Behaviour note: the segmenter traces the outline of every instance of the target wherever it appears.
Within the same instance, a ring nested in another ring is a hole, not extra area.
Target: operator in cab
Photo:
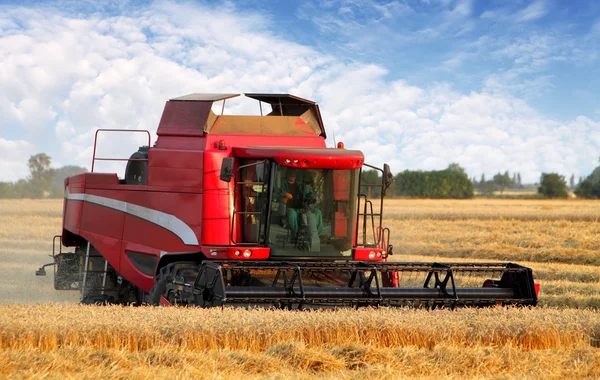
[[[292,239],[296,240],[299,229],[299,216],[304,212],[314,214],[315,218],[317,232],[321,235],[323,228],[322,211],[316,207],[317,197],[313,191],[301,181],[297,181],[297,170],[294,168],[286,168],[285,179],[282,183],[277,194],[279,201],[286,206],[286,212],[284,220],[291,231],[292,235]]]

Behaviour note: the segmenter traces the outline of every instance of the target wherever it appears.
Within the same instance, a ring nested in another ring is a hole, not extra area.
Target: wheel
[[[141,289],[136,287],[134,287],[134,291],[135,305],[138,306],[145,305],[149,305],[149,293],[147,293]]]
[[[161,297],[164,297],[171,305],[178,306],[196,306],[197,304],[191,288],[181,284],[182,282],[188,285],[193,286],[199,271],[199,265],[194,262],[175,262],[162,267],[155,279],[154,286],[150,292],[149,301],[151,305],[161,305]]]
[[[127,281],[122,279],[117,292],[117,300],[120,305],[133,306],[139,306],[143,304],[144,300],[143,296],[143,292],[132,284]],[[142,295],[140,299],[140,294]]]
[[[116,303],[113,297],[106,295],[97,295],[95,296],[87,296],[83,298],[80,302],[81,304],[86,305],[94,305],[101,306],[106,305],[117,304]]]

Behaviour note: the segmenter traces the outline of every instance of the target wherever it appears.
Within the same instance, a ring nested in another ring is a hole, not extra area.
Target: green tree
[[[598,167],[596,167],[592,172],[587,178],[587,179],[592,181],[595,182],[600,182],[600,166]]]
[[[31,178],[41,178],[47,175],[50,169],[51,159],[46,153],[40,153],[30,157],[28,161],[28,165],[30,170]]]
[[[502,194],[505,189],[506,188],[511,186],[511,179],[507,170],[504,174],[497,173],[493,178],[493,182],[500,191]]]
[[[50,169],[51,157],[44,153],[40,153],[30,157],[27,163],[30,171],[30,175],[26,180],[22,179],[14,183],[0,183],[0,198],[40,198],[49,196],[52,197],[62,197],[64,182],[65,177],[88,171],[84,168],[75,166],[68,166],[58,169]]]
[[[479,191],[480,189],[482,195],[487,196],[492,196],[495,190],[496,190],[496,186],[493,181],[494,180],[490,180],[479,184]]]
[[[564,177],[556,173],[543,173],[541,177],[540,186],[538,189],[538,193],[542,194],[545,198],[565,198],[568,196],[566,182]]]
[[[466,174],[465,170],[457,163],[451,163],[446,170],[452,171],[464,174]]]
[[[64,182],[66,178],[74,175],[87,172],[87,169],[83,167],[69,165],[54,170],[52,182],[52,187],[57,187],[61,189],[64,187]]]
[[[577,188],[574,192],[576,196],[580,198],[593,199],[597,199],[600,195],[600,183],[594,183],[589,180],[584,180],[579,184]]]
[[[39,153],[29,158],[28,163],[30,171],[30,177],[31,193],[34,197],[39,198],[44,196],[44,192],[50,192],[52,188],[52,181],[54,174],[54,170],[50,168],[51,159],[46,153]]]
[[[0,198],[7,198],[11,197],[13,185],[11,183],[1,182],[0,183]]]
[[[397,174],[395,179],[396,185],[396,195],[403,196],[421,198],[447,198],[464,199],[473,197],[473,184],[464,170],[457,165],[451,165],[447,169],[439,171],[405,171]]]
[[[596,199],[600,198],[600,166],[595,168],[591,174],[587,178],[579,177],[579,183],[576,190],[573,192],[578,196],[576,197],[591,199]]]
[[[575,177],[574,172],[570,178],[569,184],[571,189],[574,189],[575,187]]]
[[[9,198],[40,198],[44,193],[39,191],[39,190],[32,186],[31,181],[21,179],[12,185],[12,192]]]
[[[363,170],[361,178],[361,193],[367,195],[371,194],[369,195],[373,198],[379,198],[381,195],[381,186],[369,186],[372,185],[382,185],[382,179],[377,170]]]

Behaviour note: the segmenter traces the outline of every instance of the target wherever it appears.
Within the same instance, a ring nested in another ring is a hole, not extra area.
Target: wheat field
[[[313,378],[411,377],[494,378],[511,376],[528,378],[551,377],[600,377],[600,317],[595,308],[600,306],[600,240],[598,219],[600,202],[575,200],[555,201],[529,200],[475,200],[464,201],[428,200],[394,200],[386,202],[384,224],[392,229],[393,261],[513,261],[533,268],[536,280],[541,284],[540,307],[532,309],[497,308],[453,311],[438,310],[374,309],[315,312],[296,312],[267,310],[104,307],[78,306],[78,292],[53,291],[51,269],[46,277],[34,277],[34,271],[49,260],[52,236],[60,232],[62,207],[61,200],[0,200],[0,264],[5,274],[0,280],[0,375],[6,378],[62,378],[66,377],[145,378],[167,377],[182,378]]]
[[[600,372],[600,351],[595,348],[600,327],[600,316],[595,311],[568,309],[510,309],[496,308],[480,310],[466,309],[456,311],[440,310],[369,309],[310,312],[272,310],[98,307],[73,305],[27,306],[0,306],[0,375],[6,377],[51,377],[78,376],[118,378],[123,377],[149,378],[162,377],[197,378],[316,377],[357,378],[365,376],[391,377],[575,377],[596,377]]]
[[[540,305],[566,307],[600,307],[600,207],[600,202],[579,200],[528,200],[477,199],[464,201],[450,200],[393,200],[383,207],[387,217],[384,222],[391,230],[395,254],[391,260],[406,261],[501,261],[518,263],[532,268],[537,282],[541,283]]]

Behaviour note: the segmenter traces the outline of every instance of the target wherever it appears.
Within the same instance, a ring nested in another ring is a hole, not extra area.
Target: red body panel
[[[222,158],[227,157],[231,155],[231,150],[219,150],[215,148],[205,151],[204,160],[205,164],[204,181],[204,220],[205,222],[202,233],[202,242],[206,245],[230,245],[231,227],[231,219],[233,203],[233,181],[228,183],[220,180],[220,174]]]
[[[193,151],[187,150],[178,150],[153,148],[152,153],[148,158],[148,186],[171,186],[175,184],[180,187],[202,188],[203,182],[203,154],[202,150]]]
[[[363,153],[330,148],[326,150],[324,136],[269,136],[204,134],[202,129],[211,106],[200,102],[194,107],[186,102],[169,102],[165,108],[159,127],[156,144],[148,149],[148,162],[147,185],[128,185],[120,183],[117,174],[89,173],[73,176],[66,180],[63,229],[83,238],[93,245],[125,279],[147,292],[153,285],[153,276],[141,272],[127,256],[127,250],[152,256],[158,261],[162,255],[172,253],[201,252],[209,259],[237,258],[231,240],[231,219],[233,203],[233,183],[219,180],[223,157],[252,157],[273,159],[285,165],[286,152],[293,151],[295,157],[317,167],[352,169],[362,167]],[[268,259],[269,248],[260,248],[252,255],[252,259]],[[338,185],[342,200],[345,184],[341,178]],[[225,143],[225,149],[218,144],[222,139]],[[69,244],[63,236],[63,244]]]

